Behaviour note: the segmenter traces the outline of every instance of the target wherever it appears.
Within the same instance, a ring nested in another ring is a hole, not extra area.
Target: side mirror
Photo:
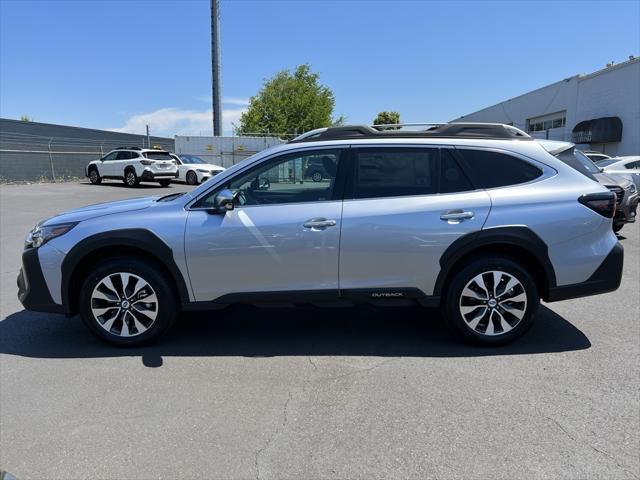
[[[234,209],[234,195],[232,191],[228,189],[222,189],[216,196],[214,200],[214,207],[209,212],[216,214],[225,213]]]

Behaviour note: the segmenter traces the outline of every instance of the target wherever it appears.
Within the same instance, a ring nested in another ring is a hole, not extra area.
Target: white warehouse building
[[[640,58],[630,56],[628,61],[618,64],[610,64],[604,69],[588,74],[576,75],[530,92],[458,118],[452,121],[493,122],[509,124],[524,130],[534,137],[568,141],[578,144],[584,149],[598,150],[609,155],[640,155]]]

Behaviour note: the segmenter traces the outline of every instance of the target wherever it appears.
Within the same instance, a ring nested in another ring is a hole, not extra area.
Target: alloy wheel
[[[459,304],[460,313],[467,327],[480,335],[495,336],[505,334],[517,326],[522,320],[525,314],[527,306],[527,294],[521,281],[512,274],[497,270],[492,270],[477,275],[466,284],[461,293]]]
[[[90,171],[89,176],[90,180],[92,183],[96,183],[98,179],[98,175],[96,170],[95,169]]]
[[[136,177],[135,173],[131,172],[128,172],[126,175],[126,181],[127,185],[132,186],[134,186],[136,182]]]
[[[111,334],[121,337],[131,337],[139,335],[147,331],[154,323],[158,314],[159,303],[155,291],[147,281],[136,275],[124,272],[118,272],[106,276],[98,282],[91,295],[91,308],[94,318],[102,328]]]

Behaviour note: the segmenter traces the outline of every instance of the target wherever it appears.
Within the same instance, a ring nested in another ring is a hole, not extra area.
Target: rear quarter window
[[[494,188],[520,184],[529,182],[541,176],[543,173],[541,169],[525,161],[510,155],[493,151],[466,149],[457,149],[469,173],[471,180],[476,188]]]

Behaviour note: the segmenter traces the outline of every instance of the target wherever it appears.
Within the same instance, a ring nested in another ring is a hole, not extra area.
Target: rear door
[[[364,288],[359,294],[401,297],[410,294],[410,289],[419,289],[423,294],[431,295],[440,267],[439,261],[445,249],[464,234],[481,230],[490,209],[490,198],[484,190],[475,190],[449,149],[432,147],[391,146],[387,147],[353,147],[353,173],[343,206],[342,225],[340,245],[340,289],[344,296]]]

